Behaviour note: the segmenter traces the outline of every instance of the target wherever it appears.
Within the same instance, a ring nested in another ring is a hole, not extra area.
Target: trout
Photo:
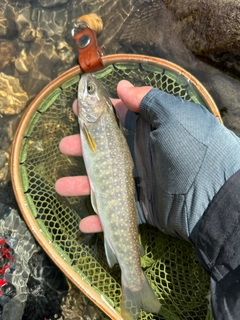
[[[122,300],[121,305],[121,311],[123,318],[128,320],[138,319],[141,308],[147,312],[158,313],[160,309],[160,302],[149,284],[141,267],[140,258],[140,246],[138,234],[137,216],[135,200],[135,188],[133,174],[133,161],[125,138],[120,129],[116,120],[116,116],[111,101],[100,82],[92,74],[84,74],[81,78],[78,89],[78,118],[80,129],[83,157],[90,183],[91,191],[91,202],[94,210],[99,216],[103,228],[104,236],[104,242],[106,255],[109,266],[112,267],[117,263],[119,263],[121,270]]]

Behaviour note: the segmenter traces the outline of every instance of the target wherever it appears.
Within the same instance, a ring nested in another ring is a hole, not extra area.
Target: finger
[[[131,83],[126,80],[123,80],[118,83],[117,90],[117,92],[119,97],[122,101],[128,108],[130,110],[134,112],[140,112],[140,106],[141,102],[144,97],[152,88],[151,86],[139,87],[134,87]]]
[[[119,118],[120,123],[124,124],[127,111],[128,111],[128,109],[123,102],[119,99],[111,99],[117,114],[118,120]]]
[[[101,232],[103,231],[101,223],[99,218],[97,215],[93,215],[82,219],[80,222],[79,227],[82,232],[89,233]]]
[[[77,116],[78,116],[78,101],[79,100],[75,99],[72,106],[74,114]]]
[[[65,154],[72,156],[81,156],[82,154],[81,142],[80,135],[78,134],[74,134],[76,135],[73,135],[65,137],[60,141],[59,146],[60,151]]]
[[[89,181],[87,176],[73,176],[71,177],[64,177],[57,180],[55,185],[55,189],[57,193],[63,196],[80,196],[89,195],[90,193],[90,186]]]

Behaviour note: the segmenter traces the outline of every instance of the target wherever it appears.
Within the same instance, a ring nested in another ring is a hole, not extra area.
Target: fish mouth
[[[92,82],[94,79],[93,75],[88,73],[84,74],[83,74],[80,79],[78,88],[78,92],[79,92],[83,93],[86,87],[90,80]]]
[[[80,79],[78,87],[78,96],[82,96],[85,88],[85,84],[87,79],[86,78],[87,75],[85,74],[83,74]]]
[[[90,74],[83,74],[80,79],[78,86],[78,98],[80,101],[78,102],[80,102],[84,99],[84,95],[86,91],[86,87],[88,82],[90,78]]]
[[[78,87],[78,118],[79,122],[84,123],[88,122],[93,123],[91,122],[96,122],[96,120],[94,116],[94,111],[92,110],[94,105],[98,105],[99,99],[99,98],[95,91],[94,94],[88,93],[88,87],[91,82],[95,85],[96,79],[92,74],[88,73],[86,73],[81,76]]]
[[[87,74],[83,74],[80,79],[78,87],[78,100],[79,98],[81,102],[83,98],[86,95],[87,91],[87,87],[89,82],[94,82],[94,78],[92,74],[86,73]]]

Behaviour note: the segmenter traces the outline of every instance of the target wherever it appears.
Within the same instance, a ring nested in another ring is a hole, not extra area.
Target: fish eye
[[[95,89],[95,85],[92,83],[88,83],[87,88],[88,93],[90,94],[94,93]]]

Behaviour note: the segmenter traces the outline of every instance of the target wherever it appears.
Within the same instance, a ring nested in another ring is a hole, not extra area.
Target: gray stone
[[[63,71],[71,67],[75,58],[75,55],[72,49],[65,41],[61,40],[55,42],[51,41],[46,41],[42,38],[38,38],[29,46],[28,44],[23,48],[15,62],[15,68],[19,71],[20,75],[20,80],[23,87],[28,93],[30,98],[32,97],[42,90],[45,85],[46,85]]]
[[[11,115],[15,114],[19,114],[23,109],[25,107],[28,100],[28,96],[27,94],[22,88],[19,82],[19,79],[15,77],[9,76],[1,72],[0,75],[0,81],[1,85],[0,92],[0,113],[3,114]]]
[[[0,150],[0,169],[2,169],[4,167],[7,160],[6,153],[4,150]]]
[[[7,33],[8,25],[8,21],[6,17],[5,16],[5,9],[1,4],[0,9],[0,34],[1,36],[5,36]]]
[[[182,38],[187,48],[196,54],[201,55],[205,55],[214,54],[212,55],[222,54],[226,52],[236,55],[240,55],[240,5],[239,1],[233,0],[232,1],[226,0],[217,1],[201,0],[173,0],[171,1],[165,1],[168,8],[170,8],[179,22],[179,26],[181,30]]]
[[[30,273],[30,269],[28,264],[29,260],[34,253],[39,251],[39,247],[38,247],[33,239],[32,235],[19,215],[16,210],[12,209],[9,214],[5,219],[0,219],[0,235],[6,237],[6,241],[8,241],[7,237],[11,233],[10,239],[10,243],[14,245],[14,252],[16,259],[16,265],[14,271],[8,270],[6,276],[9,282],[10,282],[15,286],[16,290],[16,296],[10,300],[4,306],[2,316],[3,320],[18,320],[22,319],[24,309],[28,294],[28,289],[27,284]]]
[[[19,300],[19,297],[14,297],[7,303],[3,306],[2,317],[3,320],[21,320],[23,315],[25,304],[26,303],[21,303],[23,302]]]
[[[1,1],[0,2],[0,36],[8,36],[8,37],[13,35],[15,30],[15,18],[14,9],[15,5],[9,4],[11,3],[7,0],[3,0]]]
[[[19,10],[16,20],[16,25],[19,32],[19,37],[24,41],[30,41],[36,38],[45,38],[56,40],[62,39],[64,33],[65,33],[68,16],[67,10],[61,8],[52,10],[47,8],[35,7],[29,5]]]
[[[38,2],[39,2],[41,6],[46,7],[54,7],[60,5],[65,4],[69,1],[67,0],[38,0]]]

